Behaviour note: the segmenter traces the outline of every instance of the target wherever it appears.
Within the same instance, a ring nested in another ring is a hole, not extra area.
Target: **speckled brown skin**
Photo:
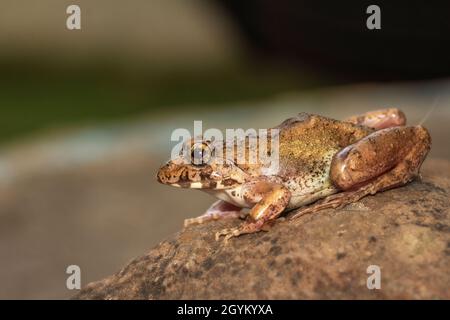
[[[301,113],[296,117],[288,119],[277,127],[280,131],[280,171],[277,175],[286,181],[294,177],[300,188],[307,186],[321,178],[326,179],[327,173],[332,156],[343,148],[356,142],[374,131],[373,129],[316,115]]]
[[[307,213],[313,213],[328,208],[337,208],[356,201],[367,195],[406,184],[420,174],[419,170],[431,147],[431,137],[426,129],[421,126],[410,127],[400,126],[376,131],[352,145],[348,146],[334,156],[332,163],[330,175],[334,185],[344,192],[332,195],[313,205],[300,210],[291,218],[294,219]]]
[[[412,171],[410,172],[405,172],[408,176],[417,174],[420,166],[431,146],[431,139],[426,129],[420,126],[415,127],[397,127],[384,129],[376,132],[345,148],[334,156],[331,168],[331,176],[333,183],[342,190],[348,190],[367,182],[389,171],[395,167],[406,162]]]
[[[371,112],[340,121],[316,115],[302,113],[295,117],[288,119],[275,128],[279,130],[279,167],[275,173],[262,163],[250,164],[236,162],[236,157],[227,160],[225,164],[218,163],[215,159],[201,165],[182,164],[176,159],[163,166],[158,173],[159,182],[178,186],[203,189],[223,200],[231,202],[238,207],[247,207],[252,208],[246,220],[241,226],[231,229],[226,229],[216,233],[216,239],[225,235],[225,240],[242,234],[255,232],[266,229],[285,210],[303,207],[294,217],[326,208],[344,206],[369,194],[406,183],[415,177],[430,148],[431,140],[427,131],[422,127],[405,127],[406,118],[402,112],[394,108]],[[238,216],[239,211],[221,214],[216,212],[218,208],[227,206],[218,202],[212,208],[215,214],[208,213],[188,221],[185,225],[200,223],[222,217]],[[249,149],[249,141],[245,140],[245,151]],[[320,199],[324,199],[308,207],[304,206]],[[219,142],[219,148],[223,148],[224,143]],[[186,146],[192,149],[192,141]]]

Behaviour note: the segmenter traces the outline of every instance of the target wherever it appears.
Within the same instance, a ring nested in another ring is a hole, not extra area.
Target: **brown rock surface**
[[[228,246],[214,240],[214,233],[223,228],[237,225],[240,221],[219,221],[183,230],[162,242],[143,256],[135,259],[119,272],[103,280],[89,284],[76,295],[75,299],[340,299],[385,299],[406,298],[421,299],[450,298],[450,219],[449,215],[450,163],[442,160],[428,160],[423,171],[423,178],[402,187],[364,198],[360,202],[339,210],[325,210],[316,214],[304,216],[294,221],[280,221],[268,232],[242,236],[231,240]],[[368,290],[366,286],[367,276],[366,270],[369,265],[378,265],[381,269],[381,290]]]

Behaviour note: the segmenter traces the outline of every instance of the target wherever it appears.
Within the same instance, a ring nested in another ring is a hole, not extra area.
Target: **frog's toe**
[[[261,231],[267,231],[271,227],[272,223],[270,222],[265,222],[261,220],[257,221],[250,221],[248,220],[238,227],[224,229],[215,233],[215,238],[217,242],[221,236],[224,236],[224,242],[227,243],[229,239],[233,237],[237,237],[244,234],[250,234],[255,233]]]
[[[189,226],[203,224],[208,222],[213,221],[224,219],[237,218],[241,219],[245,218],[245,214],[239,211],[225,211],[221,212],[209,212],[203,215],[193,218],[189,218],[184,220],[184,226],[185,228]]]
[[[365,196],[373,193],[373,189],[371,184],[364,186],[359,189],[352,191],[343,192],[328,196],[322,200],[315,203],[309,206],[303,208],[297,211],[295,215],[290,218],[291,221],[297,218],[306,214],[314,213],[326,209],[338,209],[342,208],[351,203],[357,202],[358,201]]]
[[[216,232],[215,236],[215,240],[218,241],[222,235],[223,237],[224,235],[224,242],[227,243],[230,238],[239,236],[243,232],[239,229],[241,228],[228,228],[220,231]]]

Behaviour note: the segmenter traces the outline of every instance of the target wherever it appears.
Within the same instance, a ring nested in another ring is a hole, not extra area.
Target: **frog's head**
[[[216,190],[233,188],[243,183],[247,175],[244,171],[235,164],[233,160],[223,158],[224,142],[198,141],[193,139],[185,142],[178,156],[172,159],[160,168],[157,174],[157,180],[161,183],[177,187],[200,189],[212,189]]]

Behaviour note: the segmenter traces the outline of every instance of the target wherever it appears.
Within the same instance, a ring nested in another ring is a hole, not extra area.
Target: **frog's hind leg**
[[[385,109],[373,111],[370,111],[361,115],[354,116],[346,119],[344,121],[359,125],[370,127],[378,130],[386,128],[398,126],[402,126],[406,125],[406,117],[404,113],[400,110],[395,108],[388,108],[390,109]]]
[[[357,201],[367,195],[406,184],[419,175],[419,169],[431,147],[431,138],[427,130],[421,126],[414,127],[394,127],[377,131],[340,151],[333,159],[330,173],[333,184],[343,192],[331,196],[299,211],[291,218],[295,218],[307,213],[313,213],[326,208],[338,208]]]
[[[202,224],[211,221],[222,219],[235,218],[243,218],[244,214],[241,212],[241,208],[229,203],[222,200],[218,200],[212,204],[208,210],[202,215],[197,217],[184,220],[184,228],[191,225]]]

